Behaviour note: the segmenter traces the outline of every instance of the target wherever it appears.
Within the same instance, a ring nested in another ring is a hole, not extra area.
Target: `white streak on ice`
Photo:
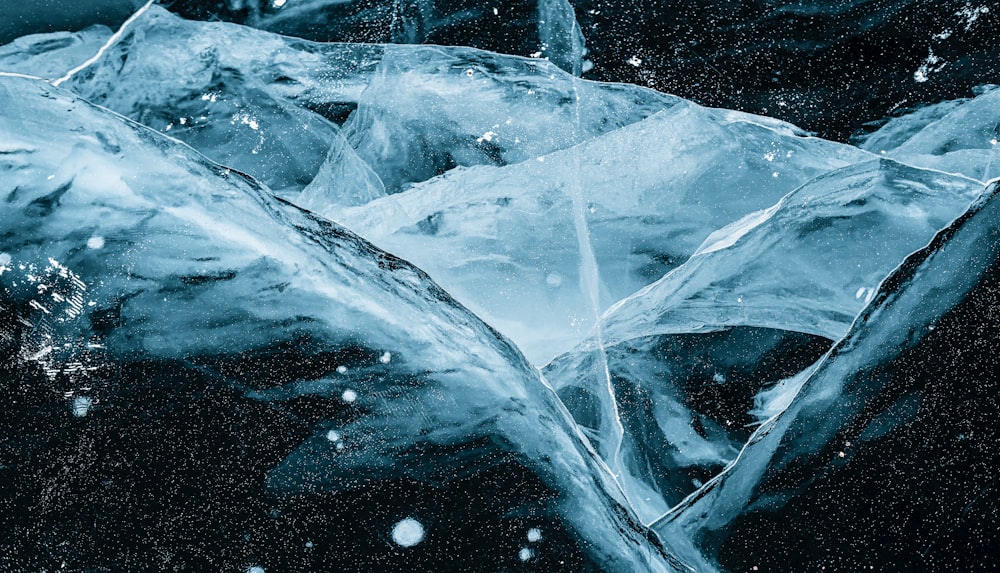
[[[52,85],[57,86],[70,79],[77,73],[90,66],[96,62],[107,50],[111,46],[121,38],[127,28],[145,12],[157,0],[148,0],[144,5],[128,18],[116,32],[110,36],[105,44],[100,48],[96,54],[68,72],[62,77],[52,82]]]

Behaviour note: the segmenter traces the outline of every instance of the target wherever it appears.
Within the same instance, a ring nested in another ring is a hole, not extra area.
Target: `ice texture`
[[[0,563],[8,570],[162,570],[162,564],[194,570],[363,570],[376,561],[389,570],[438,570],[476,558],[500,566],[517,566],[526,533],[536,527],[547,532],[531,561],[548,570],[675,570],[680,567],[630,513],[612,480],[581,439],[564,408],[515,347],[461,306],[419,270],[340,227],[276,198],[254,179],[210,161],[180,143],[41,81],[0,75],[0,165],[4,174],[0,215],[0,387],[7,401],[3,418]]]
[[[703,2],[624,3],[596,0],[523,0],[494,5],[452,0],[168,0],[101,0],[64,6],[45,0],[0,9],[0,43],[0,64],[0,398],[0,571],[461,571],[473,569],[567,571],[991,571],[1000,552],[996,359],[999,260],[996,146],[1000,89],[982,84],[996,76],[995,9],[980,1],[741,2],[708,10]],[[642,87],[581,80],[580,76],[622,79],[783,117],[855,146],[823,140],[778,119],[707,107]],[[595,39],[587,54],[573,7]]]
[[[978,87],[975,97],[948,101],[925,107],[892,119],[877,131],[864,137],[860,142],[863,149],[915,165],[968,176],[985,182],[1000,176],[1000,151],[997,146],[1000,135],[1000,87],[992,85]]]
[[[790,125],[758,116],[706,108],[684,101],[646,119],[572,147],[514,165],[455,170],[394,195],[329,215],[389,251],[410,260],[433,275],[449,292],[513,340],[535,364],[542,365],[586,336],[606,307],[661,277],[688,258],[713,231],[759,209],[767,208],[789,191],[825,172],[872,158],[854,147],[807,137]],[[585,271],[592,255],[594,276]],[[580,109],[581,117],[590,118],[590,110]]]
[[[0,45],[0,72],[18,73],[56,80],[83,63],[96,53],[112,34],[111,30],[105,26],[95,25],[76,32],[58,32],[43,34],[36,34],[20,37],[7,44]]]
[[[907,255],[927,243],[935,233],[962,212],[983,188],[972,179],[909,167],[892,161],[874,159],[827,173],[794,190],[771,207],[749,215],[711,234],[687,261],[656,282],[614,305],[602,318],[600,332],[544,368],[545,375],[621,482],[641,518],[652,522],[732,461],[756,424],[772,415],[799,387],[793,377],[817,360],[848,328],[855,317],[874,296],[881,280]]]
[[[341,0],[301,0],[277,6],[272,3],[247,20],[246,24],[275,32],[318,41],[415,44],[461,45],[507,54],[542,57],[574,75],[581,74],[584,39],[575,17],[574,9],[567,0],[518,0],[492,4],[465,0],[419,0],[405,3],[383,0],[366,0],[345,3]]]
[[[298,204],[324,213],[343,205],[360,204],[459,166],[512,164],[570,146],[644,118],[680,100],[644,88],[580,81],[545,61],[496,54],[460,47],[312,43],[231,24],[186,21],[154,5],[137,19],[99,60],[65,83],[84,97],[184,141],[215,160],[256,177],[290,199],[301,192]]]
[[[747,569],[799,571],[827,566],[852,570],[990,570],[1000,543],[996,525],[997,409],[996,319],[998,248],[996,229],[1000,207],[994,182],[966,212],[938,234],[928,246],[907,258],[886,280],[847,334],[811,373],[794,401],[756,430],[734,463],[654,525],[661,533],[677,541],[692,539],[689,557],[720,563],[726,571]]]

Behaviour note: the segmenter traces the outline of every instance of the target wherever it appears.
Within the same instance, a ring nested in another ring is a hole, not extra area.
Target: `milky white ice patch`
[[[92,405],[92,399],[85,396],[78,396],[74,398],[72,409],[73,415],[77,417],[85,417],[89,411],[89,410]]]
[[[354,390],[349,389],[342,392],[342,397],[343,401],[350,403],[354,402],[358,396]]]
[[[533,552],[530,548],[524,547],[519,551],[519,557],[522,561],[526,561],[530,560],[533,556]]]
[[[266,573],[264,568],[259,566],[252,566],[246,570],[246,573]]]
[[[389,364],[391,360],[392,356],[390,352],[387,351],[382,354],[379,358],[379,362],[383,364]]]
[[[93,236],[87,240],[86,244],[89,249],[100,249],[104,247],[105,241],[103,237],[97,236]]]
[[[539,528],[530,528],[527,534],[527,538],[529,542],[536,542],[540,540],[542,536]]]
[[[423,525],[417,520],[411,517],[408,517],[396,523],[392,530],[392,538],[394,542],[403,547],[411,547],[418,544],[424,539],[425,533]]]
[[[12,257],[7,253],[0,253],[0,276],[6,271],[11,270],[10,265],[12,261]]]

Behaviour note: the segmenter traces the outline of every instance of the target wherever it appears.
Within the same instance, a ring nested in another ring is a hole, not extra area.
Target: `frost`
[[[928,48],[928,56],[917,70],[913,74],[914,81],[921,83],[928,81],[930,78],[930,74],[941,70],[948,64],[943,60],[934,54],[932,49]]]

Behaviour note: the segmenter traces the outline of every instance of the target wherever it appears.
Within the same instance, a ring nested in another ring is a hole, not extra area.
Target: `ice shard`
[[[719,562],[725,570],[803,571],[808,569],[993,571],[1000,542],[997,524],[998,431],[996,366],[998,275],[1000,248],[996,231],[1000,208],[994,182],[966,212],[938,234],[929,245],[913,254],[883,282],[872,302],[808,379],[791,405],[758,428],[733,464],[655,524],[659,531],[675,540],[692,539],[692,558],[699,550],[707,562]]]
[[[200,571],[295,571],[372,569],[431,571],[463,569],[472,561],[513,569],[527,564],[550,570],[676,570],[680,567],[624,506],[611,478],[584,445],[563,407],[517,350],[412,266],[340,227],[278,199],[253,179],[210,161],[184,145],[39,80],[0,75],[0,198],[0,388],[6,402],[0,428],[0,562],[5,570]]]
[[[757,210],[769,207],[785,194],[823,172],[873,158],[855,148],[804,136],[791,125],[748,114],[705,108],[685,101],[646,119],[573,147],[514,165],[456,170],[391,196],[329,215],[382,247],[424,268],[457,298],[515,341],[535,364],[543,364],[587,335],[600,312],[684,262],[713,231]],[[596,301],[591,301],[590,280],[595,279]],[[585,268],[589,256],[595,259],[591,274]]]
[[[876,131],[860,139],[861,148],[914,165],[965,175],[983,181],[988,181],[1000,176],[1000,151],[997,144],[1000,137],[1000,89],[992,84],[977,87],[974,98],[951,100],[924,107],[892,119]]]
[[[111,30],[105,26],[95,25],[76,32],[57,32],[45,34],[34,34],[21,37],[0,46],[0,72],[17,73],[55,80],[82,64],[98,52],[112,34]]]
[[[584,48],[584,39],[575,18],[574,9],[567,0],[514,0],[492,4],[457,0],[413,0],[405,2],[382,0],[295,0],[291,1],[237,0],[210,3],[203,0],[175,0],[167,6],[173,11],[186,17],[198,19],[221,19],[314,41],[330,42],[461,45],[500,53],[545,58],[570,73],[580,75]]]
[[[772,207],[751,214],[711,234],[690,258],[658,281],[618,303],[602,317],[600,329],[581,345],[547,365],[543,372],[618,478],[641,519],[653,521],[733,461],[755,426],[781,409],[804,381],[799,375],[844,335],[854,318],[874,296],[881,280],[910,253],[924,245],[971,203],[983,186],[974,180],[876,159],[824,174],[788,194]]]
[[[506,56],[460,47],[312,43],[231,24],[186,21],[154,5],[134,21],[97,61],[64,82],[85,97],[186,142],[215,160],[258,178],[290,199],[308,186],[302,205],[315,210],[362,203],[384,193],[392,193],[458,166],[501,165],[519,162],[572,145],[645,118],[681,100],[640,87],[580,81],[543,60]],[[12,71],[32,73],[27,63]]]

